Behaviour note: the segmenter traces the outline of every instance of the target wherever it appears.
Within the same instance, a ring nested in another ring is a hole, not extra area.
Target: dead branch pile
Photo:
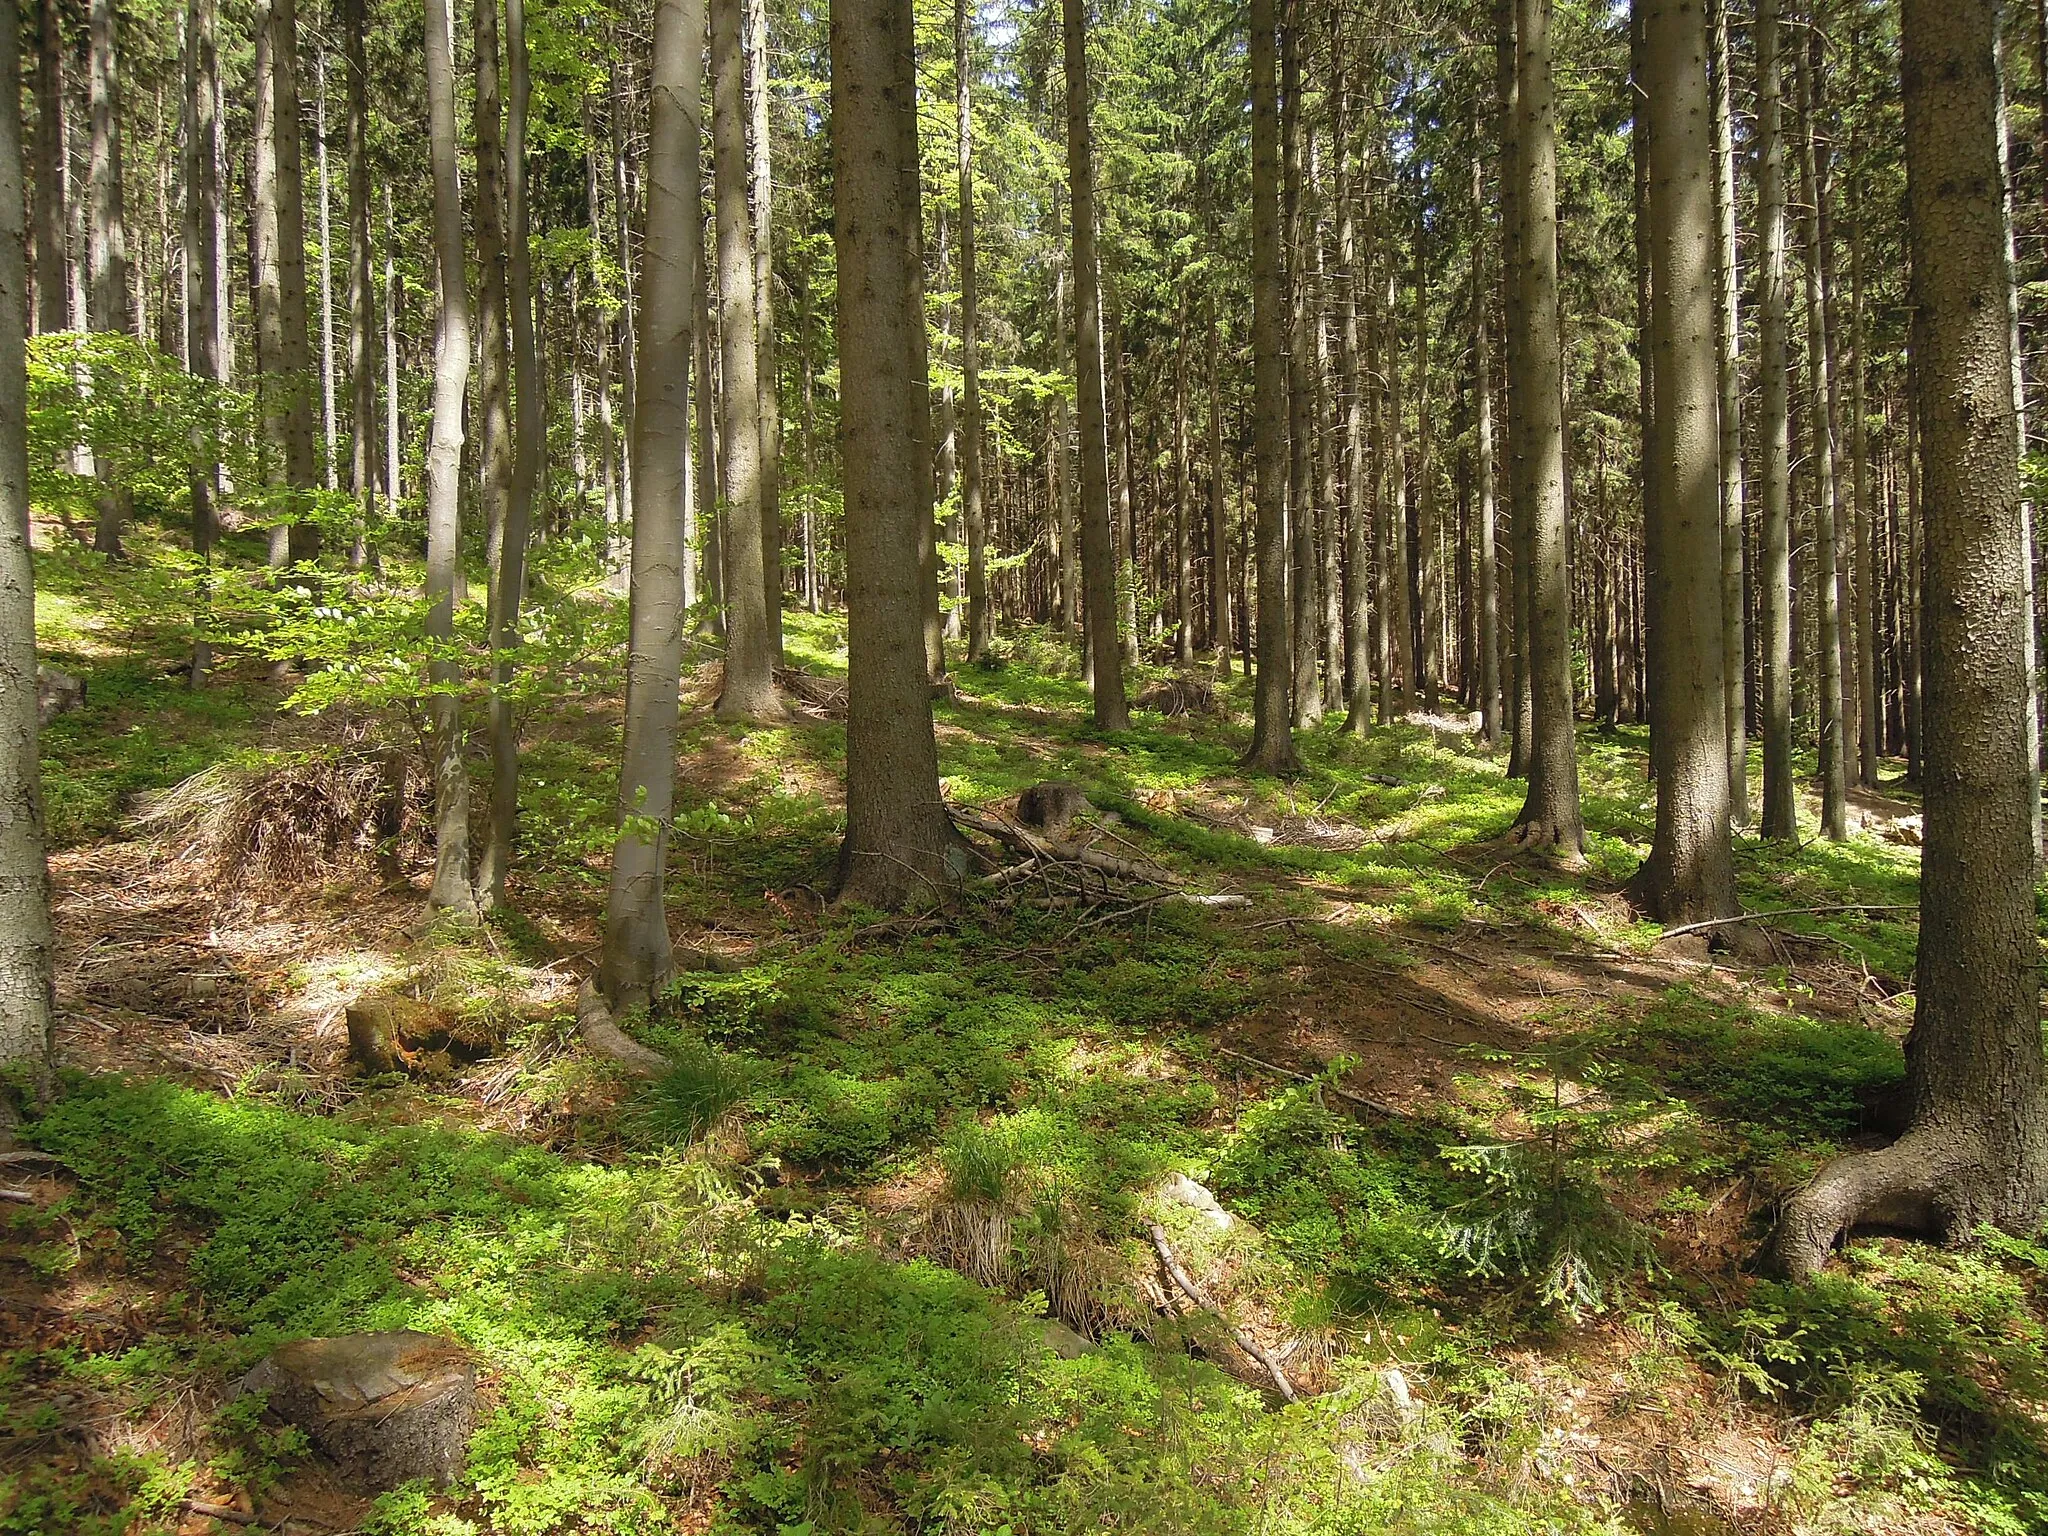
[[[402,868],[402,840],[430,821],[426,775],[412,773],[407,755],[396,748],[337,748],[259,761],[218,763],[143,801],[135,819],[142,830],[186,838],[185,856],[200,858],[222,888],[287,887],[325,878],[342,869],[373,870],[385,879],[397,879]]]
[[[774,680],[778,688],[793,699],[800,713],[819,719],[844,719],[847,706],[847,683],[845,679],[821,676],[798,668],[779,667],[774,670]]]
[[[1192,715],[1215,716],[1223,714],[1223,707],[1212,685],[1199,678],[1177,677],[1160,681],[1142,692],[1134,701],[1135,707],[1158,712],[1171,718]]]
[[[1078,913],[1084,927],[1169,904],[1225,907],[1246,905],[1247,897],[1187,892],[1177,874],[1141,859],[1123,858],[1077,842],[1041,835],[1011,819],[977,808],[949,805],[949,815],[963,831],[979,834],[996,842],[1010,860],[979,880],[978,891],[999,908],[1029,907]]]
[[[1251,839],[1261,845],[1300,847],[1342,852],[1355,851],[1372,840],[1369,834],[1351,822],[1310,814],[1294,814],[1262,820],[1255,818],[1247,809],[1209,808],[1182,806],[1183,813],[1213,828]]]

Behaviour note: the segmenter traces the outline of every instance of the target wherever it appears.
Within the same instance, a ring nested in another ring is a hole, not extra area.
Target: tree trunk
[[[1369,525],[1372,503],[1366,450],[1365,401],[1358,320],[1359,262],[1352,168],[1351,93],[1340,70],[1332,82],[1334,163],[1340,295],[1339,358],[1341,386],[1345,401],[1345,632],[1346,732],[1354,736],[1368,735],[1372,722],[1372,676],[1370,638]]]
[[[1175,660],[1181,667],[1191,666],[1195,656],[1192,527],[1195,517],[1188,425],[1188,355],[1186,316],[1184,305],[1176,328],[1182,340],[1176,347],[1172,433],[1175,482],[1175,502],[1173,536],[1175,627]]]
[[[369,563],[369,533],[375,517],[375,480],[376,356],[368,140],[366,0],[342,0],[342,52],[345,75],[348,239],[349,243],[349,375],[351,386],[351,490],[357,503],[357,536],[351,564],[360,570]]]
[[[1731,825],[1745,825],[1748,820],[1745,661],[1744,485],[1740,363],[1740,281],[1737,232],[1737,195],[1728,14],[1729,0],[1712,0],[1710,65],[1712,70],[1717,275],[1716,338],[1719,410],[1722,638],[1725,730]]]
[[[1642,100],[1647,108],[1652,315],[1650,333],[1656,416],[1647,425],[1655,494],[1644,529],[1649,589],[1651,757],[1656,790],[1655,831],[1649,856],[1631,884],[1631,894],[1657,921],[1679,923],[1718,919],[1736,911],[1731,853],[1722,595],[1719,375],[1715,319],[1718,250],[1707,30],[1702,10],[1688,0],[1638,0],[1643,42]]]
[[[402,292],[395,262],[396,236],[391,189],[387,181],[385,188],[386,238],[383,280],[385,289],[383,328],[383,355],[385,379],[385,492],[387,517],[396,519],[402,495],[401,475],[402,471],[398,376],[398,317],[402,303]]]
[[[1986,1222],[2016,1233],[2034,1230],[2048,1186],[2048,1096],[2044,1096],[2034,887],[2040,858],[2031,832],[2034,766],[2030,749],[2025,527],[2021,509],[2010,322],[2011,272],[1999,148],[1998,7],[1989,0],[1905,0],[1902,31],[1913,338],[1924,439],[1927,645],[1925,833],[1914,1025],[1906,1046],[1910,1128],[1888,1149],[1838,1158],[1788,1203],[1770,1245],[1775,1267],[1798,1279],[1818,1270],[1838,1236],[1861,1223],[1879,1223],[1961,1242]]]
[[[1118,632],[1117,585],[1109,499],[1108,433],[1099,272],[1097,254],[1094,168],[1083,0],[1062,0],[1072,234],[1077,393],[1079,408],[1079,522],[1086,639],[1092,661],[1093,715],[1098,728],[1123,731],[1129,724]]]
[[[33,254],[37,301],[36,330],[45,334],[64,331],[68,327],[70,278],[65,245],[65,226],[70,192],[64,82],[65,45],[59,0],[37,0],[38,33],[34,89],[37,111],[32,147],[35,182]]]
[[[30,548],[25,337],[29,322],[24,264],[25,217],[20,109],[19,15],[15,0],[0,0],[0,1065],[25,1071],[38,1091],[47,1081],[53,1019],[52,969],[53,951],[39,768],[33,573]],[[11,1109],[0,1109],[0,1120],[11,1118]]]
[[[780,467],[782,435],[772,276],[772,169],[769,106],[769,34],[764,0],[746,0],[747,97],[751,127],[749,191],[753,241],[753,288],[757,309],[757,377],[759,394],[761,545],[771,661],[779,665],[782,655],[783,540],[780,507]]]
[[[1292,774],[1300,770],[1292,733],[1293,660],[1289,630],[1285,317],[1287,297],[1282,248],[1281,143],[1277,77],[1278,31],[1274,0],[1250,0],[1250,72],[1252,160],[1253,455],[1256,483],[1256,673],[1254,737],[1244,765],[1267,774]],[[1079,11],[1079,0],[1065,0],[1071,11]]]
[[[220,191],[213,151],[220,109],[215,0],[188,0],[184,68],[186,139],[182,148],[185,201],[183,228],[187,366],[193,375],[212,384],[221,380],[220,323],[217,301],[222,253],[216,239]],[[200,687],[212,665],[209,620],[211,554],[215,535],[214,495],[218,481],[218,422],[211,392],[202,396],[203,421],[193,433],[193,459],[189,473],[193,550],[203,570],[189,683]]]
[[[476,873],[477,899],[486,910],[502,907],[516,804],[516,743],[509,706],[500,691],[509,680],[510,660],[503,655],[508,629],[516,623],[516,596],[505,584],[507,519],[512,490],[514,447],[511,419],[506,270],[505,168],[497,0],[471,0],[475,85],[472,108],[477,174],[473,200],[479,279],[476,313],[479,510],[485,522],[488,588],[487,629],[494,664],[489,721],[492,788],[490,810]],[[513,796],[512,807],[498,804],[502,784]]]
[[[1876,635],[1878,567],[1871,496],[1867,385],[1868,376],[1862,180],[1863,172],[1857,132],[1852,130],[1847,160],[1851,301],[1850,336],[1851,355],[1849,445],[1852,474],[1854,594],[1859,720],[1858,784],[1873,790],[1878,784],[1881,738],[1877,639]],[[1860,26],[1855,45],[1860,53]]]
[[[1418,181],[1418,212],[1413,251],[1413,273],[1416,343],[1416,435],[1415,462],[1417,547],[1414,553],[1415,595],[1419,621],[1417,675],[1425,708],[1436,711],[1445,668],[1443,649],[1443,574],[1441,560],[1441,511],[1438,497],[1430,393],[1429,307],[1426,263],[1427,231],[1421,210],[1426,197]]]
[[[331,192],[327,100],[327,51],[322,47],[316,58],[316,155],[320,244],[319,292],[321,338],[320,371],[322,418],[322,479],[325,490],[334,491],[339,485],[337,405],[332,266]]]
[[[682,546],[679,510],[689,465],[691,359],[697,315],[695,259],[699,248],[701,165],[699,122],[706,23],[704,0],[659,0],[653,16],[642,336],[648,385],[633,419],[633,453],[644,516],[633,520],[628,684],[615,845],[609,886],[601,986],[620,1005],[644,1001],[667,982],[674,964],[665,906],[665,876],[673,795],[680,670],[687,614],[682,603]]]
[[[958,426],[962,516],[967,546],[966,624],[969,662],[981,661],[993,637],[987,570],[987,530],[982,488],[975,188],[972,145],[971,86],[973,75],[973,11],[969,0],[955,0],[955,45],[962,354],[962,399]]]
[[[1209,310],[1208,440],[1209,642],[1214,653],[1218,678],[1230,677],[1233,634],[1231,607],[1232,584],[1223,446],[1219,338],[1214,305]]]
[[[281,568],[318,557],[318,527],[303,518],[303,493],[313,488],[317,472],[312,421],[312,388],[303,213],[303,153],[300,130],[295,0],[259,0],[253,29],[258,47],[254,118],[258,344],[259,370],[263,378],[263,422],[270,453],[269,476],[277,504],[272,508],[271,563]]]
[[[775,599],[767,590],[766,510],[763,505],[761,395],[758,351],[760,316],[757,296],[741,30],[743,0],[712,0],[710,28],[713,87],[713,145],[719,290],[718,297],[722,393],[721,434],[727,634],[725,680],[716,708],[721,719],[775,721],[786,715],[774,685],[775,634],[768,612]]]
[[[1554,97],[1552,77],[1551,0],[1514,0],[1517,23],[1516,153],[1520,286],[1516,318],[1522,333],[1518,353],[1524,371],[1515,454],[1520,471],[1515,500],[1517,533],[1525,541],[1529,615],[1528,664],[1533,709],[1528,792],[1512,836],[1522,846],[1558,849],[1573,857],[1584,851],[1572,697],[1570,613],[1566,558],[1562,349],[1559,325]]]
[[[132,329],[123,187],[121,116],[122,79],[118,65],[117,16],[113,0],[91,0],[89,7],[89,174],[88,285],[90,326],[96,332],[122,334]],[[94,469],[104,482],[99,491],[94,549],[105,554],[119,555],[128,499],[124,491],[108,477],[118,471],[95,458]]]
[[[451,0],[428,0],[425,41],[435,245],[440,307],[433,386],[433,418],[427,456],[427,637],[444,652],[452,652],[455,594],[461,547],[459,478],[464,434],[463,409],[470,364],[471,333],[463,234],[463,203],[459,171]],[[469,791],[461,703],[462,669],[449,653],[430,662],[437,853],[429,906],[473,913],[475,904],[470,882]]]
[[[1789,303],[1786,268],[1786,215],[1779,0],[1759,0],[1754,34],[1758,77],[1757,135],[1759,252],[1758,313],[1760,418],[1758,432],[1762,514],[1760,604],[1763,658],[1763,782],[1762,833],[1767,839],[1796,841],[1798,834],[1793,757],[1792,681],[1793,677],[1789,398]]]
[[[930,406],[922,283],[913,12],[908,0],[837,0],[831,15],[834,223],[839,275],[838,354],[864,359],[863,387],[844,394],[842,416],[849,635],[847,750],[848,827],[839,858],[839,899],[891,910],[940,898],[966,871],[966,857],[941,800],[923,634],[921,549],[933,518]]]
[[[1474,244],[1472,313],[1475,405],[1479,691],[1482,742],[1496,746],[1501,736],[1501,683],[1497,566],[1492,363],[1488,318],[1490,288],[1486,268],[1483,168],[1478,147],[1481,124],[1475,97],[1471,170]]]
[[[1280,33],[1284,256],[1287,290],[1287,512],[1290,561],[1289,619],[1292,627],[1293,673],[1292,724],[1298,730],[1313,727],[1324,713],[1317,683],[1318,636],[1316,536],[1316,505],[1313,485],[1312,350],[1309,334],[1309,288],[1303,190],[1306,127],[1303,121],[1300,0],[1283,0]]]
[[[1836,449],[1834,443],[1831,375],[1823,233],[1818,211],[1824,193],[1818,176],[1813,72],[1803,53],[1795,55],[1796,103],[1800,121],[1799,138],[1805,264],[1807,408],[1814,494],[1814,545],[1817,557],[1816,596],[1820,672],[1819,747],[1823,831],[1837,842],[1847,837],[1840,590],[1838,560]]]

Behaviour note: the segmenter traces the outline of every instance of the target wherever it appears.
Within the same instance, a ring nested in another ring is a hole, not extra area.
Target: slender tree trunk
[[[1656,493],[1645,528],[1649,599],[1651,754],[1657,806],[1652,851],[1631,885],[1632,896],[1659,922],[1678,923],[1724,918],[1736,911],[1730,841],[1730,798],[1723,640],[1718,346],[1714,321],[1718,283],[1708,30],[1702,10],[1690,0],[1638,0],[1644,45],[1643,99],[1647,105],[1652,320],[1650,333],[1656,417],[1648,424]]]
[[[60,0],[37,0],[38,37],[34,90],[37,112],[32,144],[35,187],[33,254],[37,301],[36,330],[46,334],[64,331],[68,326],[70,281],[65,244],[67,208],[71,195],[69,176],[64,80],[65,43],[61,23]]]
[[[1267,773],[1292,774],[1300,770],[1292,734],[1293,659],[1289,636],[1286,378],[1285,334],[1287,295],[1282,246],[1281,143],[1278,92],[1278,27],[1274,0],[1250,0],[1250,73],[1252,160],[1253,457],[1256,482],[1256,672],[1254,737],[1245,766]],[[1079,11],[1079,0],[1065,0],[1072,11]]]
[[[1317,611],[1316,508],[1313,483],[1312,345],[1309,334],[1308,246],[1303,199],[1306,126],[1303,119],[1300,0],[1283,0],[1280,36],[1284,244],[1288,305],[1287,385],[1288,527],[1291,564],[1289,604],[1293,651],[1293,725],[1297,730],[1314,726],[1323,714],[1317,683],[1318,633]]]
[[[976,662],[985,656],[993,636],[987,569],[987,524],[982,491],[977,250],[971,102],[973,71],[973,13],[971,0],[955,0],[955,50],[962,349],[962,398],[958,430],[962,513],[967,545],[966,623],[969,661]]]
[[[1497,565],[1492,362],[1488,317],[1490,289],[1486,267],[1486,230],[1483,169],[1478,146],[1482,126],[1475,97],[1471,172],[1474,240],[1472,311],[1475,407],[1478,596],[1479,698],[1482,741],[1492,747],[1501,736],[1501,679]]]
[[[927,903],[943,895],[966,871],[966,858],[941,801],[923,634],[922,550],[933,515],[929,381],[925,345],[912,5],[906,0],[837,0],[831,15],[834,223],[839,273],[838,342],[840,356],[865,359],[863,386],[842,399],[849,619],[848,818],[839,864],[840,900],[887,909]]]
[[[776,636],[768,611],[776,600],[767,590],[766,510],[763,503],[761,396],[758,354],[760,313],[757,294],[741,32],[743,0],[712,0],[710,29],[714,111],[712,132],[719,278],[718,304],[721,360],[723,532],[728,580],[725,591],[728,639],[724,685],[716,707],[720,719],[777,720],[785,715],[773,680]]]
[[[1880,695],[1876,630],[1878,567],[1871,499],[1867,385],[1868,379],[1861,147],[1853,131],[1847,159],[1851,302],[1850,337],[1851,354],[1849,444],[1852,473],[1855,624],[1859,714],[1858,782],[1867,789],[1877,788],[1881,750]]]
[[[1414,289],[1416,348],[1416,437],[1415,462],[1417,546],[1413,563],[1420,636],[1416,661],[1423,702],[1431,712],[1437,710],[1445,666],[1443,650],[1443,575],[1440,554],[1441,522],[1430,398],[1429,302],[1426,265],[1427,231],[1420,212],[1423,198],[1418,184],[1418,216],[1414,239]]]
[[[216,304],[223,253],[215,240],[220,191],[213,149],[220,108],[215,0],[188,0],[184,68],[186,135],[183,151],[185,198],[183,227],[187,365],[192,374],[210,384],[221,380],[220,318]],[[212,664],[209,623],[211,555],[215,536],[214,497],[218,481],[218,420],[212,393],[202,394],[202,421],[194,429],[190,484],[193,552],[203,566],[189,683],[195,688],[202,685]]]
[[[1711,31],[1717,275],[1716,339],[1719,410],[1722,636],[1725,729],[1731,824],[1739,826],[1748,822],[1744,504],[1745,499],[1740,364],[1741,328],[1737,217],[1736,153],[1734,146],[1728,11],[1730,0],[1712,0]]]
[[[114,0],[89,0],[89,173],[88,284],[90,327],[97,332],[120,334],[132,330],[123,181],[121,117],[122,78],[118,63],[117,15]],[[121,533],[130,500],[116,480],[118,468],[95,457],[94,470],[104,481],[99,492],[94,547],[103,554],[121,554]]]
[[[2011,273],[1999,139],[1998,6],[1990,0],[1904,0],[1902,40],[1914,344],[1925,449],[1927,773],[1915,1022],[1906,1047],[1910,1128],[1890,1148],[1838,1158],[1786,1205],[1770,1253],[1778,1269],[1801,1279],[1819,1269],[1840,1234],[1865,1221],[1961,1241],[1986,1222],[2016,1233],[2035,1229],[2048,1187],[2048,1095],[2044,1095],[2035,889],[2040,855],[2031,830],[2035,797],[2027,667],[2026,532],[2021,508],[2010,323]]]
[[[429,907],[473,911],[475,903],[470,883],[469,786],[461,705],[462,668],[452,655],[453,620],[461,542],[459,477],[464,434],[463,407],[470,365],[471,341],[459,168],[451,0],[428,0],[425,45],[436,262],[438,267],[440,312],[435,357],[432,428],[427,454],[427,636],[443,653],[430,663],[437,853]]]
[[[1509,748],[1507,772],[1510,777],[1526,777],[1533,754],[1533,707],[1529,666],[1529,611],[1524,532],[1529,516],[1524,483],[1522,422],[1526,387],[1522,351],[1526,333],[1520,315],[1523,304],[1522,260],[1523,232],[1520,109],[1520,65],[1517,44],[1516,0],[1495,0],[1496,100],[1501,148],[1500,202],[1502,211],[1503,396],[1506,408],[1508,547],[1503,565],[1507,578],[1507,697]]]
[[[383,278],[385,290],[383,333],[383,356],[385,376],[385,492],[387,517],[396,519],[402,497],[401,474],[402,470],[399,390],[398,385],[398,317],[402,303],[402,291],[395,261],[396,243],[395,220],[390,186],[387,181],[385,188],[386,240]]]
[[[1108,434],[1103,332],[1096,234],[1095,187],[1084,0],[1063,0],[1064,62],[1067,97],[1069,182],[1072,201],[1072,248],[1079,424],[1080,545],[1086,638],[1092,660],[1093,714],[1098,728],[1123,731],[1129,724],[1118,632],[1117,585],[1109,500]]]
[[[1789,305],[1786,268],[1786,222],[1779,0],[1759,0],[1754,34],[1758,76],[1757,134],[1759,255],[1758,312],[1760,418],[1758,433],[1762,509],[1760,607],[1763,649],[1763,786],[1762,831],[1765,838],[1792,841],[1798,836],[1793,758],[1792,683],[1793,674],[1789,398]]]
[[[1188,425],[1188,377],[1186,316],[1184,306],[1179,316],[1180,343],[1176,348],[1172,433],[1175,483],[1175,502],[1173,536],[1175,628],[1175,661],[1183,667],[1192,665],[1195,653],[1192,527],[1195,517]]]
[[[1361,365],[1357,299],[1361,280],[1353,185],[1352,98],[1346,78],[1338,71],[1332,83],[1335,192],[1337,212],[1340,380],[1345,402],[1344,448],[1345,460],[1345,632],[1346,732],[1354,736],[1368,735],[1372,722],[1372,675],[1370,649],[1369,523],[1372,503],[1366,449],[1364,379]]]
[[[1820,664],[1819,761],[1822,795],[1822,826],[1827,837],[1838,841],[1847,838],[1840,591],[1838,567],[1836,468],[1833,441],[1826,295],[1823,286],[1825,259],[1818,207],[1824,192],[1817,173],[1812,71],[1803,54],[1795,54],[1804,235],[1807,336],[1808,414],[1812,452]]]
[[[1518,179],[1521,359],[1525,374],[1515,452],[1521,471],[1514,512],[1527,552],[1530,675],[1533,706],[1529,789],[1513,835],[1522,846],[1555,848],[1573,856],[1584,851],[1572,695],[1570,614],[1566,562],[1563,381],[1558,295],[1555,133],[1550,0],[1516,0],[1518,67],[1516,152]]]
[[[1230,677],[1233,636],[1231,605],[1232,585],[1222,426],[1220,342],[1214,305],[1209,310],[1208,436],[1209,636],[1219,678]]]
[[[375,485],[376,355],[368,137],[366,0],[342,0],[342,56],[345,75],[348,239],[349,243],[349,375],[351,386],[351,490],[356,500],[358,528],[351,564],[359,570],[369,563],[369,531],[375,519]]]
[[[619,825],[610,876],[601,985],[621,1005],[644,1001],[668,981],[674,963],[665,905],[665,875],[673,795],[680,670],[687,613],[683,605],[680,509],[689,462],[691,360],[699,241],[701,73],[706,29],[704,0],[659,0],[654,9],[642,337],[648,385],[632,421],[633,451],[644,516],[633,521],[627,703],[618,806]]]
[[[322,472],[324,488],[332,492],[339,487],[338,438],[332,261],[331,191],[327,101],[327,51],[322,47],[316,58],[316,157],[320,243],[319,292],[321,341],[320,368],[323,455]]]
[[[0,1065],[26,1071],[38,1091],[47,1080],[53,1019],[52,977],[53,949],[39,769],[33,574],[30,549],[25,338],[28,328],[18,11],[16,0],[0,0]],[[12,1108],[0,1109],[0,1119],[12,1119]]]
[[[619,332],[618,365],[620,408],[629,435],[636,415],[638,383],[638,310],[633,229],[634,194],[631,166],[632,81],[616,57],[611,72],[611,161],[618,262],[623,301],[618,313]],[[632,524],[637,509],[635,467],[629,440],[619,447],[618,494],[619,514],[623,526]]]
[[[479,510],[485,522],[488,581],[487,626],[493,658],[493,684],[489,715],[492,786],[490,813],[476,871],[477,899],[486,910],[503,906],[516,801],[516,741],[508,701],[501,696],[500,670],[509,684],[509,658],[502,656],[508,630],[516,621],[516,596],[505,585],[507,517],[512,492],[514,445],[511,419],[506,254],[505,161],[497,0],[471,0],[475,85],[472,108],[477,174],[473,198],[479,280],[476,305]],[[514,806],[498,805],[501,780],[513,795]]]
[[[783,645],[783,540],[780,507],[780,473],[782,433],[772,273],[773,189],[769,105],[769,33],[764,0],[745,0],[747,95],[751,131],[749,186],[753,266],[752,286],[757,308],[757,378],[759,395],[761,547],[771,662],[780,664]]]

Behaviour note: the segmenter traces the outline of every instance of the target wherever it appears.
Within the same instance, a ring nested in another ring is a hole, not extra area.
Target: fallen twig
[[[1191,1301],[1223,1322],[1245,1354],[1263,1367],[1284,1399],[1290,1403],[1298,1402],[1298,1395],[1290,1379],[1258,1340],[1232,1320],[1222,1308],[1184,1268],[1175,1256],[1162,1226],[1154,1220],[1147,1224],[1154,1246],[1168,1274]]]
[[[1819,915],[1832,913],[1918,911],[1918,904],[1842,903],[1750,913],[1696,922],[1665,929],[1656,942],[1682,935],[1745,922],[1767,923],[1774,919],[1796,915]]]
[[[0,1201],[23,1204],[35,1204],[35,1197],[31,1191],[0,1188]]]
[[[1405,1112],[1389,1104],[1363,1096],[1336,1084],[1326,1082],[1314,1075],[1303,1073],[1262,1059],[1232,1048],[1218,1045],[1213,1047],[1218,1053],[1240,1060],[1279,1076],[1306,1083],[1321,1083],[1326,1090],[1341,1098],[1389,1118],[1400,1119],[1409,1118]]]
[[[182,1505],[183,1510],[189,1513],[242,1526],[253,1526],[259,1523],[257,1515],[229,1506],[190,1498]]]

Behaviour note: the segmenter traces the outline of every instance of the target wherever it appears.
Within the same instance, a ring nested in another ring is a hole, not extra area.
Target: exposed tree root
[[[592,1049],[637,1075],[657,1076],[669,1070],[671,1064],[667,1058],[633,1040],[619,1029],[606,1002],[593,980],[586,980],[579,991],[577,1013],[578,1030]]]
[[[1513,847],[1549,858],[1568,868],[1581,868],[1584,864],[1583,832],[1580,828],[1562,826],[1532,819],[1518,824],[1509,830],[1502,841]]]
[[[1875,1226],[1943,1240],[1974,1229],[1978,1213],[1970,1191],[2000,1177],[1976,1139],[1949,1130],[1921,1129],[1880,1150],[1847,1154],[1825,1165],[1812,1181],[1786,1202],[1763,1255],[1765,1267],[1791,1280],[1804,1280],[1818,1273],[1838,1241],[1859,1226]]]

